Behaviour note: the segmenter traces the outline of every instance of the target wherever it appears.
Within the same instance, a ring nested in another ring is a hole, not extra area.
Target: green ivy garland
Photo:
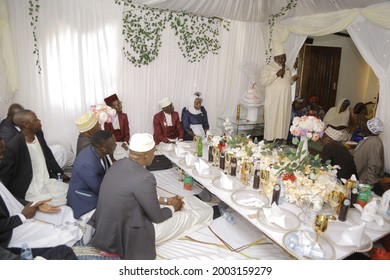
[[[181,13],[165,10],[161,10],[133,4],[131,0],[115,0],[116,4],[131,8],[127,11],[123,12],[123,29],[122,33],[127,44],[123,49],[125,57],[133,64],[139,67],[143,65],[147,65],[157,57],[162,43],[161,38],[162,31],[166,28],[166,24],[169,22],[170,27],[174,30],[179,39],[178,45],[184,57],[190,62],[200,61],[209,53],[217,54],[221,47],[218,38],[220,30],[220,23],[225,30],[229,30],[230,22],[217,18],[208,18],[182,12]]]
[[[268,19],[269,35],[267,48],[265,52],[266,58],[266,63],[268,64],[271,62],[272,58],[272,53],[273,33],[275,24],[277,20],[285,15],[291,9],[296,7],[297,3],[298,0],[290,0],[286,6],[282,7],[280,11],[278,13],[270,15]]]
[[[29,16],[31,16],[31,20],[30,25],[32,26],[33,30],[34,49],[32,53],[36,55],[36,65],[38,69],[38,73],[41,74],[42,69],[40,63],[40,54],[38,46],[37,31],[37,26],[39,11],[40,7],[39,0],[29,0]]]

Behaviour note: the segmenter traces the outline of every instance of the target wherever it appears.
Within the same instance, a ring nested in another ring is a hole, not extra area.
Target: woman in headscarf
[[[181,118],[182,122],[182,126],[184,130],[184,140],[193,140],[193,136],[200,136],[205,139],[207,129],[209,131],[209,125],[208,121],[207,112],[202,105],[202,98],[200,98],[201,94],[200,92],[196,92],[190,96],[189,101],[189,106],[183,108]]]
[[[350,139],[350,135],[347,131],[347,127],[349,126],[350,120],[350,111],[349,109],[350,103],[349,99],[346,98],[342,98],[337,102],[336,106],[329,109],[325,116],[323,121],[325,126],[326,127],[330,126],[333,128],[342,132],[342,136],[340,137],[340,141],[344,142],[349,140]]]
[[[313,95],[308,98],[308,106],[302,109],[302,115],[310,116],[314,116],[319,119],[323,120],[325,115],[325,111],[324,110],[319,104],[319,97]]]
[[[343,129],[349,126],[350,116],[350,110],[348,109],[350,105],[350,101],[346,98],[342,98],[337,102],[336,106],[329,109],[325,116],[323,120],[326,128],[329,125],[337,129]]]

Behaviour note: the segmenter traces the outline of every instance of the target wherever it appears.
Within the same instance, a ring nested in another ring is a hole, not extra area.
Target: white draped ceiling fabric
[[[265,65],[265,47],[267,43],[267,21],[270,15],[275,14],[290,1],[282,0],[134,0],[134,2],[158,8],[189,12],[206,16],[215,16],[232,20],[230,31],[222,31],[220,38],[222,48],[218,55],[209,55],[199,63],[188,63],[179,50],[174,32],[168,28],[163,32],[162,45],[159,56],[150,64],[141,68],[135,67],[126,60],[122,52],[124,41],[122,35],[122,8],[110,0],[39,0],[40,8],[37,26],[37,36],[42,74],[38,74],[33,47],[32,31],[28,0],[0,0],[0,70],[0,74],[7,73],[6,83],[2,75],[0,81],[1,117],[5,116],[7,107],[13,102],[18,102],[35,111],[42,121],[46,138],[50,144],[60,143],[69,148],[75,146],[78,133],[73,122],[93,104],[103,103],[104,97],[116,92],[123,101],[124,110],[129,116],[131,133],[140,132],[153,132],[152,123],[153,115],[160,110],[156,101],[166,96],[170,96],[178,112],[187,104],[188,96],[196,90],[203,93],[205,107],[208,111],[211,125],[216,126],[218,116],[233,115],[237,104],[251,82],[242,69],[243,64],[256,65],[259,70]],[[384,108],[390,93],[389,53],[390,48],[386,47],[389,37],[389,2],[382,0],[343,0],[321,1],[297,1],[297,7],[287,12],[284,18],[288,18],[276,33],[278,40],[283,41],[288,57],[288,66],[292,64],[307,35],[312,36],[333,33],[346,28],[364,58],[379,78],[381,95],[377,115],[387,123],[383,136],[386,155],[386,168],[390,169],[390,150],[387,146],[390,133],[390,117]],[[9,26],[12,32],[15,55],[12,55],[12,46],[9,33]],[[8,3],[8,17],[4,7]],[[386,2],[378,6],[371,5]]]

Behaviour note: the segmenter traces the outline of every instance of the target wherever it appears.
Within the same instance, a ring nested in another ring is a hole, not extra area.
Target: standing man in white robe
[[[287,138],[290,124],[291,110],[291,85],[297,80],[297,76],[292,77],[291,70],[285,65],[286,59],[286,55],[281,45],[276,45],[274,52],[274,61],[264,67],[264,68],[261,72],[260,82],[266,87],[265,91],[264,114],[265,127],[264,128],[264,138],[266,141],[281,140],[286,140]]]

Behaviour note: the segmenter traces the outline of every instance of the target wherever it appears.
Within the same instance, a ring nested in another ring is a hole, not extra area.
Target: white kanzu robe
[[[270,141],[276,139],[287,139],[289,129],[290,125],[291,109],[292,104],[291,99],[291,71],[287,67],[283,78],[275,76],[276,74],[282,67],[273,61],[262,70],[260,80],[262,85],[266,86],[264,108],[264,120],[265,124],[264,131],[264,139]]]

